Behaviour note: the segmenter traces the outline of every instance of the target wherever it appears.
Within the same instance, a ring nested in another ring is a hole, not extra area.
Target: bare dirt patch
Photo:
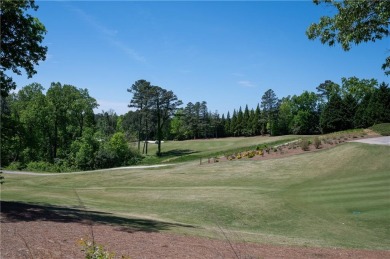
[[[109,224],[105,218],[92,222],[91,217],[76,210],[55,209],[23,203],[9,202],[2,201],[1,222],[1,233],[0,258],[85,258],[78,241],[82,238],[91,239],[92,232],[96,243],[104,245],[107,250],[115,253],[120,258],[121,254],[133,258],[390,258],[390,251],[330,248],[297,247],[247,243],[231,243],[226,240],[212,240],[204,238],[185,236],[165,232],[162,226],[137,224],[124,226],[119,224]]]

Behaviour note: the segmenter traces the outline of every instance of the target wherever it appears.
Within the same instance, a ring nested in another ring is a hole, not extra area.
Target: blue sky
[[[332,47],[306,39],[305,30],[310,24],[318,21],[320,16],[332,14],[333,9],[324,5],[317,6],[310,1],[288,1],[192,2],[184,1],[168,2],[96,1],[38,1],[39,9],[33,13],[46,27],[48,31],[44,43],[48,48],[47,59],[37,67],[38,73],[31,79],[21,76],[13,76],[19,88],[33,82],[39,82],[47,89],[52,81],[89,89],[90,95],[96,99],[100,105],[96,112],[112,109],[118,114],[123,114],[129,110],[127,106],[132,96],[127,90],[136,80],[145,79],[156,85],[172,91],[184,102],[206,101],[210,110],[225,114],[248,104],[249,108],[255,108],[266,90],[273,89],[279,98],[300,93],[306,90],[313,91],[322,82],[329,80],[340,83],[342,77],[374,78],[381,82],[389,80],[380,68],[390,50],[389,39],[353,47],[349,52],[344,52],[340,46]]]

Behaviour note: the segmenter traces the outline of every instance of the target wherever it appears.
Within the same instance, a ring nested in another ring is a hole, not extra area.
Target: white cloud
[[[251,88],[256,86],[255,84],[250,81],[246,80],[242,80],[237,82],[240,86],[245,87],[249,87]]]

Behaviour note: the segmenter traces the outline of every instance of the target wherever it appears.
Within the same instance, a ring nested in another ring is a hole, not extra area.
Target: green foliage
[[[288,97],[282,98],[281,103],[279,109],[279,116],[278,121],[280,133],[284,135],[292,133],[291,130],[291,125],[294,117],[293,110],[293,104],[289,95]]]
[[[272,89],[268,89],[263,95],[261,99],[261,106],[263,110],[262,111],[266,120],[265,124],[268,126],[266,127],[268,131],[271,135],[277,135],[278,131],[279,131],[277,125],[277,111],[279,107],[279,101],[275,93]]]
[[[173,92],[160,87],[151,85],[148,81],[142,79],[135,82],[127,91],[133,94],[129,107],[133,107],[137,109],[139,119],[138,128],[138,149],[140,152],[141,131],[144,131],[145,142],[150,138],[152,129],[155,130],[155,136],[158,142],[158,147],[157,154],[161,155],[161,143],[163,136],[163,130],[165,125],[174,114],[175,112],[182,103]],[[146,155],[148,153],[146,145]]]
[[[313,143],[316,149],[319,149],[321,146],[321,139],[320,141],[319,137],[315,137],[313,141]]]
[[[384,123],[380,124],[376,124],[369,128],[372,130],[384,136],[390,136],[390,123]]]
[[[343,96],[350,95],[351,95],[352,99],[354,99],[356,103],[360,103],[366,95],[367,95],[373,92],[378,86],[378,81],[375,79],[360,79],[356,77],[354,77],[344,78],[344,77],[340,80],[342,80],[342,87],[341,89]]]
[[[319,99],[323,102],[328,102],[331,96],[334,95],[339,95],[341,90],[339,85],[335,83],[330,80],[325,80],[325,82],[316,87],[316,91],[317,89]]]
[[[81,239],[80,238],[79,243],[82,247],[82,250],[85,254],[85,259],[113,259],[115,258],[115,254],[105,250],[103,246],[101,245],[95,244],[95,243],[88,240]]]
[[[310,149],[310,144],[308,139],[302,139],[300,143],[300,146],[303,151],[309,151]]]
[[[23,170],[25,167],[21,162],[15,161],[11,163],[6,167],[8,171],[9,170],[18,170],[16,171]]]
[[[130,151],[130,149],[123,133],[119,132],[117,132],[110,138],[109,143],[109,148],[115,153],[119,160],[127,161],[125,160],[128,158]]]
[[[83,136],[72,143],[71,148],[71,152],[70,157],[73,164],[78,168],[82,170],[91,170],[95,168],[95,159],[96,153],[99,147],[99,143],[96,138],[97,137],[93,134],[93,130],[89,128],[83,131]]]
[[[16,85],[13,81],[11,77],[7,76],[4,71],[11,71],[18,75],[22,74],[20,69],[23,68],[30,79],[36,72],[34,68],[41,60],[45,60],[47,48],[41,45],[47,32],[45,26],[35,17],[31,16],[31,10],[37,11],[38,7],[33,0],[1,0],[1,13],[0,17],[1,23],[1,47],[0,51],[1,55],[0,76],[1,96],[6,97],[11,89],[15,89]]]
[[[95,120],[93,110],[98,106],[95,99],[90,97],[86,89],[78,89],[74,86],[57,83],[53,83],[45,95],[44,88],[39,84],[35,83],[26,86],[17,92],[2,100],[1,124],[2,142],[1,156],[3,165],[8,166],[12,161],[18,163],[10,166],[16,169],[23,169],[27,165],[27,170],[38,171],[49,171],[60,172],[79,169],[83,170],[96,169],[95,155],[100,146],[95,135]],[[114,152],[120,151],[114,148]]]
[[[95,169],[102,168],[107,168],[116,167],[135,164],[139,162],[140,158],[139,153],[131,148],[130,147],[125,137],[124,133],[120,132],[116,132],[108,141],[101,142],[97,151],[95,159]]]
[[[322,44],[327,44],[331,47],[337,43],[341,44],[342,48],[346,51],[350,50],[352,43],[357,45],[363,42],[374,41],[372,42],[388,37],[390,33],[389,29],[390,11],[390,1],[353,1],[317,0],[313,0],[317,4],[324,3],[331,5],[337,9],[337,13],[333,17],[325,16],[321,17],[319,22],[311,24],[306,31],[308,38],[312,40],[318,38],[320,38]],[[385,62],[382,66],[386,74],[390,74],[390,70],[386,70],[390,68],[390,57],[387,57]]]
[[[8,166],[12,161],[20,163],[17,167],[23,168],[28,165],[31,170],[67,171],[72,170],[91,170],[136,164],[142,159],[139,153],[131,149],[129,143],[133,139],[144,140],[157,139],[159,144],[156,151],[155,145],[143,146],[163,159],[147,156],[144,163],[190,160],[203,155],[189,147],[190,153],[176,157],[168,152],[161,152],[160,141],[164,138],[186,139],[191,138],[210,138],[228,136],[250,136],[267,133],[272,135],[287,134],[316,134],[321,127],[323,133],[360,127],[368,127],[374,124],[390,122],[390,91],[387,84],[383,83],[376,89],[376,80],[368,80],[352,77],[347,79],[342,78],[343,84],[341,89],[333,83],[326,81],[319,89],[320,94],[305,91],[299,96],[288,97],[278,100],[271,89],[263,95],[261,108],[257,105],[256,111],[245,106],[245,110],[234,110],[232,118],[229,116],[220,118],[218,112],[207,111],[207,102],[188,103],[184,109],[176,110],[180,102],[172,92],[159,87],[150,85],[136,95],[143,109],[119,116],[112,111],[94,115],[92,110],[97,107],[96,100],[89,96],[87,89],[78,89],[74,86],[52,83],[45,96],[43,86],[36,84],[29,85],[1,100],[1,133],[2,145],[1,154],[3,166]],[[210,155],[221,155],[210,150]],[[147,94],[149,99],[143,99],[143,94]]]
[[[174,136],[174,140],[184,140],[186,137],[185,123],[183,117],[183,110],[181,110],[177,112],[171,121],[170,126],[170,134]]]
[[[319,99],[317,95],[313,92],[304,91],[301,95],[297,96],[294,95],[291,99],[292,104],[292,108],[293,118],[291,124],[292,134],[313,134],[318,132],[318,124],[319,120],[318,103]]]
[[[33,162],[29,162],[26,166],[26,170],[36,172],[48,172],[55,171],[53,165],[53,164],[47,162],[41,161],[36,162],[32,161]]]
[[[332,95],[329,101],[324,108],[321,114],[320,119],[320,126],[322,130],[323,133],[326,133],[339,131],[343,130],[348,129],[347,125],[345,124],[347,120],[346,115],[343,111],[344,111],[345,107],[343,101],[339,95]]]
[[[363,128],[373,126],[371,125],[382,123],[386,123],[390,122],[390,89],[388,84],[382,83],[379,88],[374,90],[373,92],[366,95],[357,109],[354,120],[355,120],[355,127]]]
[[[52,161],[56,158],[66,158],[70,149],[72,141],[79,137],[81,137],[86,127],[93,127],[94,119],[93,109],[99,107],[95,99],[89,96],[87,89],[78,89],[74,86],[70,85],[63,85],[60,83],[52,83],[46,94],[51,117],[49,121],[51,137],[50,145],[51,149],[50,157],[50,161]]]
[[[54,164],[52,163],[41,161],[32,161],[28,163],[27,164],[25,169],[26,171],[39,172],[70,172],[74,170],[74,168],[69,167],[69,165],[65,162],[67,161],[58,161]]]

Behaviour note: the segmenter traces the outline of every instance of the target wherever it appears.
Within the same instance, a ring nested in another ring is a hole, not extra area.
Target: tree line
[[[242,108],[220,115],[217,111],[209,112],[206,101],[190,102],[183,107],[181,102],[173,92],[152,84],[145,80],[138,80],[126,90],[130,93],[129,112],[119,116],[112,110],[94,114],[93,110],[98,107],[97,101],[89,95],[88,90],[65,84],[53,83],[45,93],[42,85],[35,83],[26,86],[17,92],[1,99],[1,131],[2,145],[1,152],[2,164],[15,169],[46,170],[64,171],[69,170],[87,170],[135,164],[142,159],[141,153],[147,154],[149,140],[157,141],[157,156],[162,155],[161,144],[163,140],[177,140],[266,135],[305,134],[317,134],[357,128],[364,128],[379,123],[390,122],[390,89],[387,83],[379,83],[374,79],[342,78],[341,86],[327,79],[316,88],[317,92],[304,91],[301,95],[288,96],[279,99],[271,88],[260,97],[256,109]],[[138,143],[131,146],[131,142]]]
[[[37,83],[33,83],[24,87],[19,91],[1,99],[1,158],[2,166],[8,166],[12,169],[22,169],[44,171],[54,171],[87,170],[135,164],[140,158],[138,152],[129,146],[128,140],[115,113],[108,111],[95,115],[93,109],[97,108],[98,104],[94,98],[90,96],[87,89],[79,89],[74,86],[58,83],[52,83],[45,95],[43,86]]]
[[[171,121],[170,138],[180,140],[198,138],[223,137],[252,136],[269,134],[270,135],[301,134],[320,134],[343,130],[368,127],[380,122],[390,122],[390,90],[388,84],[384,83],[380,84],[374,79],[359,79],[355,77],[343,78],[341,86],[329,80],[322,83],[316,88],[317,92],[304,91],[301,95],[288,96],[279,99],[271,88],[262,95],[260,102],[255,109],[249,109],[247,104],[243,110],[241,107],[221,116],[216,112],[207,111],[207,102],[188,103],[186,107],[179,109]]]

